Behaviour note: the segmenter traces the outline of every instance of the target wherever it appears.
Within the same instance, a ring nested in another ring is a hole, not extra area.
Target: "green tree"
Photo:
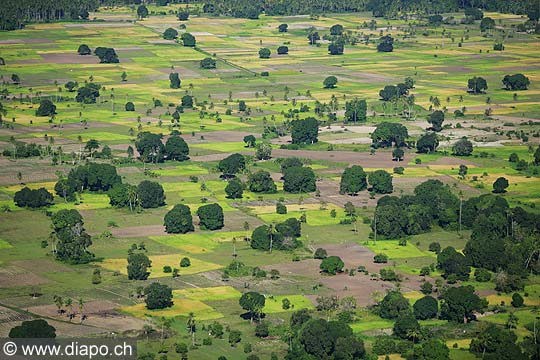
[[[413,339],[416,337],[412,334],[418,334],[420,330],[420,326],[413,314],[409,312],[405,312],[398,315],[397,319],[393,327],[393,333],[394,335],[404,339]]]
[[[155,163],[159,162],[163,162],[164,158],[164,146],[162,142],[162,135],[149,132],[141,132],[137,135],[137,139],[135,143],[135,147],[140,155],[146,157],[147,161],[153,162]]]
[[[422,135],[418,141],[416,143],[416,147],[418,152],[421,153],[429,153],[434,152],[436,151],[438,146],[439,146],[439,142],[436,134],[434,133],[427,133],[423,135]]]
[[[337,78],[334,76],[327,76],[323,82],[323,84],[324,88],[328,89],[335,88],[338,82]]]
[[[387,194],[393,191],[392,179],[392,175],[384,170],[377,170],[369,174],[368,178],[369,184],[374,192],[382,194]]]
[[[314,117],[309,117],[302,120],[293,120],[291,123],[291,135],[293,144],[315,144],[318,140],[318,122]]]
[[[180,88],[181,84],[181,81],[179,77],[179,74],[175,72],[173,72],[169,74],[170,86],[170,88],[175,89],[176,89]]]
[[[394,39],[389,35],[385,35],[379,39],[379,43],[377,46],[377,50],[380,52],[391,52],[393,51],[393,47]]]
[[[248,186],[250,191],[257,193],[277,193],[277,188],[269,172],[264,170],[258,170],[257,172],[249,174],[248,181]]]
[[[36,111],[36,116],[42,116],[40,117],[47,116],[52,116],[56,114],[56,105],[53,104],[53,102],[47,99],[43,99],[40,103],[39,107]]]
[[[78,49],[78,51],[77,51],[79,55],[91,55],[91,49],[85,44],[81,44]]]
[[[196,41],[195,37],[192,34],[188,33],[183,33],[181,36],[182,41],[184,46],[189,47],[195,47],[196,45]]]
[[[215,203],[216,204],[210,204],[204,205],[198,208],[197,213],[199,220],[199,224],[201,229],[210,230],[217,230],[223,228],[224,224],[224,220],[223,209],[219,204]]]
[[[194,229],[190,207],[182,204],[178,204],[173,207],[164,217],[164,223],[165,229],[167,233],[179,233],[184,234],[188,232],[194,231]]]
[[[134,106],[133,102],[127,102],[125,105],[125,110],[128,111],[135,111],[135,104]]]
[[[251,291],[245,293],[240,297],[239,302],[240,306],[245,310],[249,312],[251,321],[252,322],[254,317],[259,318],[265,305],[265,296],[257,292]]]
[[[508,180],[504,177],[498,177],[493,184],[493,193],[499,194],[501,193],[505,193],[507,188],[508,188],[509,184]]]
[[[406,145],[405,142],[409,135],[406,127],[398,123],[381,122],[377,125],[375,131],[371,135],[372,142],[374,147],[390,147],[394,145],[400,147]]]
[[[322,272],[327,273],[331,275],[335,275],[337,272],[341,272],[344,266],[344,263],[339,256],[330,256],[323,259],[320,265],[320,268]]]
[[[362,99],[355,98],[346,102],[345,107],[345,121],[352,122],[356,123],[357,121],[364,122],[367,120],[366,114],[367,112],[367,104],[366,100]]]
[[[213,59],[209,57],[207,57],[200,61],[200,67],[203,69],[216,69],[216,60]]]
[[[480,30],[483,32],[490,30],[495,28],[495,22],[492,18],[488,17],[483,17],[480,23]]]
[[[34,320],[24,321],[19,325],[12,328],[9,333],[9,338],[56,338],[56,329],[52,326],[48,324],[46,320],[40,319]]]
[[[279,46],[277,49],[277,54],[280,55],[284,55],[288,54],[289,50],[289,48],[288,47],[283,45],[284,46]]]
[[[433,297],[428,295],[421,298],[416,301],[413,306],[413,311],[416,319],[423,320],[429,319],[436,318],[438,313],[438,301]]]
[[[272,150],[272,145],[267,142],[262,142],[256,145],[256,151],[255,155],[258,160],[267,160],[271,158]]]
[[[470,269],[468,261],[464,255],[459,252],[457,252],[454,248],[449,246],[440,252],[437,256],[437,265],[443,272],[443,276],[446,278],[452,274],[456,275],[458,279],[465,280],[469,279]]]
[[[181,137],[177,135],[171,135],[167,140],[163,149],[164,154],[168,160],[184,161],[189,159],[189,149],[188,145],[185,140]]]
[[[270,58],[271,54],[271,53],[270,49],[266,48],[261,48],[259,51],[259,58],[264,59],[266,59]]]
[[[529,78],[520,73],[512,75],[505,75],[502,81],[502,82],[507,90],[527,90],[529,85],[530,85],[530,81]]]
[[[246,145],[246,147],[251,148],[255,147],[256,143],[256,139],[255,136],[251,135],[246,135],[248,136],[244,136],[243,140]]]
[[[493,324],[487,324],[476,337],[471,340],[469,351],[479,357],[496,360],[503,359],[524,359],[526,358],[518,344],[517,337],[512,331],[504,330]],[[534,355],[531,359],[535,359]]]
[[[482,93],[486,90],[488,89],[487,83],[485,79],[481,77],[474,77],[468,80],[468,91],[474,94],[478,94]]]
[[[316,190],[316,178],[314,173],[311,168],[303,167],[291,167],[286,169],[283,177],[284,179],[284,191],[292,193],[303,193],[312,192]]]
[[[167,40],[173,40],[177,38],[178,36],[178,32],[173,28],[170,27],[166,29],[163,34],[163,38]]]
[[[190,15],[189,11],[180,11],[177,13],[177,17],[179,21],[187,21],[189,19],[189,15]]]
[[[457,287],[449,287],[441,296],[441,311],[440,318],[454,322],[465,323],[469,320],[474,319],[474,312],[482,310],[485,306],[485,303],[481,300],[479,296],[474,293],[474,288],[471,286],[461,286]]]
[[[284,32],[288,32],[288,24],[280,24],[278,27],[278,31],[282,33]]]
[[[150,310],[162,309],[170,307],[173,305],[173,300],[172,290],[169,286],[155,282],[148,286],[144,289],[146,308]]]
[[[232,199],[239,199],[243,197],[244,186],[240,180],[236,178],[232,178],[234,179],[230,180],[225,188],[225,193],[227,194],[227,198]]]
[[[83,219],[79,212],[73,209],[69,210],[64,209],[58,211],[51,217],[53,229],[53,236],[56,241],[56,250],[55,255],[57,260],[73,264],[82,264],[90,262],[95,256],[86,249],[92,245],[91,237],[85,232]]]
[[[397,290],[390,290],[379,303],[376,308],[376,312],[383,318],[388,319],[396,319],[402,313],[410,311],[410,305],[408,300]]]
[[[137,9],[137,14],[140,20],[144,19],[144,18],[148,17],[149,12],[148,11],[147,7],[143,5],[140,5]]]
[[[344,194],[355,195],[359,192],[367,188],[367,178],[366,174],[361,166],[357,165],[354,165],[345,169],[341,177],[340,186],[340,193]]]
[[[151,260],[143,253],[132,253],[128,256],[128,260],[127,271],[129,280],[146,280],[150,274],[147,268],[151,267]]]
[[[444,112],[440,110],[437,110],[428,115],[427,121],[433,126],[431,126],[431,130],[438,132],[442,130],[442,124],[444,121]]]
[[[468,139],[464,137],[456,142],[453,146],[452,148],[453,152],[454,155],[459,156],[469,156],[472,154],[473,150],[473,146],[472,144]]]
[[[243,155],[235,153],[221,160],[218,165],[218,169],[223,173],[224,177],[232,177],[237,174],[244,170],[246,165],[245,159]]]
[[[165,194],[162,186],[157,182],[147,180],[143,180],[137,187],[137,192],[140,205],[143,208],[156,208],[165,205]]]

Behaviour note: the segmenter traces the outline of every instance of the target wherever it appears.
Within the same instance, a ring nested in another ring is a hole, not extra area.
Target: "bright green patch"
[[[192,312],[197,320],[209,320],[222,318],[223,314],[219,313],[210,306],[198,300],[174,298],[172,307],[158,310],[150,310],[146,309],[146,304],[142,303],[135,305],[121,308],[120,310],[128,314],[139,318],[156,317],[162,317],[171,318],[179,316],[187,316]]]
[[[174,290],[172,294],[176,297],[187,298],[194,300],[205,301],[221,300],[240,298],[242,294],[237,290],[230,286],[216,286],[218,287],[198,288],[191,288],[179,290]]]
[[[274,313],[290,311],[297,311],[303,309],[314,309],[314,306],[309,299],[302,295],[284,295],[279,296],[267,297],[265,302],[265,306],[263,310],[264,313]],[[290,308],[287,310],[283,309],[282,305],[285,298],[290,301]]]

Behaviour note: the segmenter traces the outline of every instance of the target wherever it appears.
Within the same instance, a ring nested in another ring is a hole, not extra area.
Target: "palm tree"
[[[153,329],[151,325],[147,324],[144,324],[142,330],[144,335],[145,334],[147,337],[147,342],[149,341],[149,337],[150,333],[152,333],[154,329]]]
[[[79,311],[81,318],[81,323],[86,319],[86,315],[84,313],[84,308],[85,304],[83,299],[81,298],[79,298],[78,303]]]
[[[172,320],[164,317],[161,317],[159,320],[159,324],[161,328],[161,344],[163,344],[164,340],[164,333],[165,329],[169,329],[170,328],[172,324]]]
[[[274,236],[276,233],[275,227],[274,224],[270,224],[268,227],[268,233],[270,240],[269,253],[272,253],[273,243]]]
[[[414,349],[415,341],[419,339],[421,335],[420,329],[418,328],[412,328],[407,331],[407,337],[408,337],[413,340],[412,341],[413,345],[413,349]]]
[[[60,314],[62,314],[63,310],[63,305],[64,305],[62,297],[58,296],[59,295],[54,295],[53,298],[53,300],[55,304],[57,307],[57,312]]]
[[[191,335],[192,339],[192,345],[195,345],[195,339],[196,323],[195,316],[193,312],[190,312],[188,316],[187,324],[186,324],[189,331]]]
[[[65,305],[68,311],[68,317],[71,323],[71,321],[74,315],[73,314],[73,300],[70,298],[69,298],[65,301]]]
[[[138,196],[137,189],[133,186],[128,186],[127,190],[127,194],[130,210],[132,213],[133,211],[133,207],[138,201]]]

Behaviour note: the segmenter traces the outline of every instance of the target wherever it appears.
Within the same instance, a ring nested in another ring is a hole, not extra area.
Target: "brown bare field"
[[[33,286],[47,283],[48,280],[34,273],[22,268],[15,266],[8,266],[0,268],[0,288],[5,287]]]

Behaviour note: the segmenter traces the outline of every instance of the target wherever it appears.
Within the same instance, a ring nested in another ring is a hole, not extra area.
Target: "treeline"
[[[99,0],[3,0],[0,9],[0,30],[14,30],[22,28],[26,22],[42,22],[55,21],[67,19],[73,20],[82,19],[87,19],[89,15],[88,11],[95,11],[99,5]]]

